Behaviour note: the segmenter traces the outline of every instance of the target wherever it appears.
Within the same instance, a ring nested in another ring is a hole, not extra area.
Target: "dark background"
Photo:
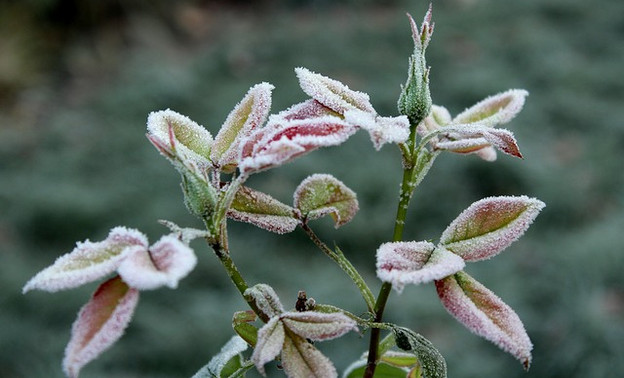
[[[36,292],[20,294],[25,281],[71,249],[79,239],[101,240],[116,224],[140,229],[154,241],[167,231],[155,221],[165,218],[185,226],[200,227],[200,222],[185,212],[176,172],[145,139],[145,120],[150,111],[170,108],[189,116],[215,134],[228,113],[252,85],[265,80],[274,84],[274,113],[304,99],[292,69],[302,65],[368,93],[380,114],[395,115],[400,83],[404,82],[412,42],[405,12],[411,12],[419,24],[428,4],[421,1],[123,1],[33,0],[0,3],[0,377],[62,377],[60,364],[75,314],[98,284],[55,294]],[[408,288],[390,298],[386,319],[413,328],[432,340],[446,358],[450,377],[614,377],[624,371],[623,186],[624,2],[571,0],[501,2],[492,0],[434,1],[435,34],[428,50],[433,100],[455,114],[486,96],[511,88],[524,88],[531,92],[524,109],[511,125],[525,157],[524,161],[504,156],[489,164],[473,156],[442,155],[414,197],[405,232],[406,240],[437,239],[444,228],[464,207],[485,196],[525,194],[543,199],[548,206],[523,238],[494,260],[468,265],[467,271],[498,294],[519,313],[535,345],[533,365],[528,373],[511,357],[458,325],[439,304],[432,285]],[[109,351],[84,369],[82,377],[189,377],[209,360],[231,335],[230,314],[246,307],[207,246],[195,241],[199,264],[177,289],[143,292],[135,317],[123,338]],[[366,134],[360,133],[339,148],[322,149],[287,165],[252,178],[248,184],[291,204],[293,188],[310,173],[332,173],[357,192],[361,210],[351,223],[336,231],[329,220],[318,221],[315,228],[325,241],[339,244],[377,293],[379,283],[374,274],[374,253],[378,245],[391,237],[400,173],[399,153],[390,145],[375,153]],[[297,290],[304,289],[318,301],[342,306],[358,314],[365,310],[358,293],[341,272],[309,242],[300,230],[282,237],[243,224],[231,224],[233,258],[250,283],[266,282],[274,286],[284,302],[294,306]],[[366,349],[368,338],[354,334],[318,346],[334,360],[340,372]]]

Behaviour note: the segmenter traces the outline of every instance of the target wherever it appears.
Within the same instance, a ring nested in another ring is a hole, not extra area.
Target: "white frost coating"
[[[190,378],[208,378],[219,377],[221,376],[221,372],[227,363],[233,358],[248,349],[248,344],[239,336],[235,335],[221,348],[220,352],[211,359],[207,365],[202,368],[194,375]]]
[[[496,295],[465,272],[461,272],[457,274],[435,282],[438,295],[442,303],[449,313],[472,332],[490,341],[519,360],[527,370],[531,361],[532,344],[521,321],[516,313]]]
[[[202,126],[193,121],[190,118],[168,109],[166,110],[149,113],[147,123],[148,137],[157,148],[166,156],[171,153],[176,156],[179,160],[188,164],[196,163],[202,166],[210,166],[209,154],[213,143],[212,135]],[[163,147],[168,151],[164,152]]]
[[[498,197],[488,197],[474,203],[466,209],[446,228],[441,237],[440,244],[445,248],[459,255],[466,261],[477,261],[491,258],[506,248],[516,240],[526,231],[545,205],[541,200],[524,196],[502,196]]]
[[[327,107],[340,114],[344,114],[347,110],[359,110],[367,112],[376,113],[370,102],[368,94],[352,90],[342,83],[338,81],[313,72],[303,67],[297,67],[295,71],[300,83],[302,90],[311,97]]]
[[[282,362],[285,374],[291,378],[334,378],[338,376],[335,368],[331,361],[310,343],[304,339],[296,336],[294,337],[287,337],[284,342],[282,353]]]
[[[317,219],[329,214],[331,214],[335,222],[335,227],[337,228],[352,220],[358,211],[359,207],[356,193],[349,188],[341,181],[329,174],[314,174],[309,176],[300,183],[294,192],[293,197],[293,204],[299,210],[310,220]]]
[[[314,311],[306,311],[302,312],[289,312],[283,313],[280,317],[285,326],[290,330],[302,337],[315,341],[320,341],[333,339],[341,336],[352,330],[357,331],[357,323],[352,319],[341,313],[322,313]]]
[[[123,290],[125,284],[116,277],[106,282],[97,289],[92,298],[80,311],[77,318],[72,327],[71,338],[66,348],[62,367],[69,378],[77,378],[82,367],[96,358],[118,340],[123,334],[131,319],[139,299],[139,292],[126,286],[127,292]]]
[[[521,110],[529,93],[525,90],[519,89],[513,89],[488,97],[462,112],[453,119],[452,124],[461,124],[478,122],[491,127],[507,123],[513,119]]]
[[[374,113],[366,112],[358,110],[351,110],[344,113],[346,121],[367,131],[376,150],[378,150],[386,143],[403,143],[409,138],[409,121],[406,116],[390,117],[383,117],[379,116]]]
[[[259,310],[263,312],[266,316],[270,318],[278,316],[285,311],[279,298],[272,287],[266,284],[257,284],[252,287],[247,289],[244,293],[245,298],[252,297]]]
[[[265,82],[256,85],[249,89],[244,98],[235,107],[228,116],[216,137],[211,152],[210,157],[215,164],[220,167],[224,167],[230,165],[236,165],[240,152],[242,140],[250,135],[253,130],[262,126],[268,116],[271,105],[271,93],[275,86]]]
[[[164,236],[153,245],[148,250],[144,249],[135,250],[122,261],[118,269],[120,275],[128,285],[134,288],[142,290],[150,290],[165,286],[175,289],[180,279],[184,278],[196,265],[197,259],[192,249],[172,235]]]
[[[259,214],[244,212],[233,209],[228,209],[227,216],[234,220],[249,223],[265,230],[279,234],[285,234],[294,231],[300,222],[297,218],[281,215]]]
[[[49,267],[40,272],[27,282],[23,289],[23,293],[36,289],[52,292],[74,288],[93,281],[103,278],[116,270],[123,259],[133,248],[147,248],[148,242],[146,236],[137,230],[123,227],[114,227],[105,240],[100,242],[78,242],[73,251],[60,257]]]
[[[464,260],[459,256],[429,242],[413,242],[392,242],[382,244],[377,251],[377,275],[382,281],[392,283],[393,287],[400,294],[406,284],[419,284],[441,279],[460,271],[465,265]]]
[[[251,359],[259,372],[264,376],[266,376],[264,365],[276,358],[282,349],[286,337],[283,323],[280,321],[279,317],[272,317],[258,332],[258,338]]]
[[[285,110],[275,116],[286,120],[307,119],[328,116],[336,116],[339,114],[325,106],[316,100],[310,99],[300,103],[296,104]]]

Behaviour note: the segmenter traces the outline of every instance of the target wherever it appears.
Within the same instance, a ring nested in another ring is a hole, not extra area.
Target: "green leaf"
[[[421,335],[407,328],[395,326],[393,330],[395,337],[396,345],[403,350],[411,352],[417,357],[425,378],[445,378],[447,374],[446,362],[440,352],[435,348],[431,342]]]
[[[247,349],[248,347],[247,343],[241,338],[237,336],[233,336],[222,348],[220,352],[212,358],[210,362],[198,371],[192,378],[210,378],[217,377],[221,378],[230,377],[235,377],[237,372],[243,367],[241,353]]]
[[[405,378],[408,372],[406,369],[386,364],[387,363],[380,362],[377,366],[375,371],[374,378]],[[343,378],[361,378],[364,374],[366,369],[367,361],[364,359],[355,362],[347,368],[344,374],[343,373]]]
[[[242,186],[236,194],[228,213],[228,217],[240,221],[249,223],[266,230],[280,234],[288,233],[294,230],[299,223],[297,215],[298,211],[292,207],[281,202],[267,194],[247,187]]]
[[[245,311],[239,311],[233,314],[232,325],[235,332],[250,345],[255,348],[257,341],[258,328],[251,324],[250,323],[256,320],[257,316],[252,310]]]
[[[302,215],[308,219],[316,219],[327,215],[331,215],[335,223],[336,228],[350,221],[355,215],[359,209],[356,193],[351,190],[342,182],[330,175],[326,174],[314,174],[303,180],[294,193],[294,206],[301,211]]]

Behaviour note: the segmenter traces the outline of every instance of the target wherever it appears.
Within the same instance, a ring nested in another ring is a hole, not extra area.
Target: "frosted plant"
[[[253,367],[264,376],[266,366],[277,360],[288,377],[336,377],[339,373],[314,342],[334,339],[352,331],[369,333],[369,349],[344,372],[344,377],[374,377],[377,368],[383,377],[447,377],[446,361],[429,340],[405,326],[384,322],[384,310],[393,288],[399,295],[406,285],[433,284],[443,306],[465,327],[517,358],[527,370],[531,361],[532,344],[517,314],[490,290],[463,271],[465,264],[491,258],[506,249],[527,230],[545,204],[527,196],[501,196],[482,199],[465,208],[442,233],[438,241],[403,241],[403,231],[411,197],[440,153],[447,151],[462,154],[473,153],[490,162],[496,159],[496,150],[521,159],[522,155],[512,132],[499,127],[511,121],[522,108],[528,92],[516,89],[491,96],[453,117],[444,106],[434,105],[429,90],[429,69],[424,56],[434,30],[431,6],[420,27],[408,14],[415,49],[409,60],[408,77],[398,100],[399,116],[380,115],[372,106],[368,94],[354,90],[339,81],[301,67],[294,69],[302,89],[311,98],[272,115],[271,98],[274,87],[267,83],[255,84],[232,110],[214,138],[209,131],[187,117],[170,110],[152,112],[147,119],[147,138],[180,173],[185,205],[203,222],[203,229],[178,226],[168,221],[160,221],[171,231],[151,246],[141,231],[116,226],[103,242],[83,242],[25,283],[24,292],[36,289],[53,292],[103,280],[87,304],[81,309],[74,324],[62,367],[69,377],[78,377],[80,370],[118,340],[130,322],[141,290],[152,290],[165,286],[174,289],[198,262],[189,244],[196,239],[206,240],[249,308],[232,314],[233,337],[194,377],[242,377]],[[367,131],[376,150],[389,143],[401,151],[402,180],[392,238],[376,248],[377,274],[382,283],[377,296],[338,246],[331,248],[312,230],[311,221],[330,215],[337,229],[352,220],[359,210],[356,192],[331,175],[316,173],[304,179],[294,191],[292,204],[286,204],[265,193],[244,185],[250,176],[281,165],[322,147],[339,145],[361,129]],[[237,252],[229,250],[228,220],[246,222],[279,235],[301,228],[317,248],[335,262],[359,289],[365,308],[351,311],[328,304],[320,304],[300,291],[294,308],[285,309],[275,290],[267,283],[248,284],[234,262]]]

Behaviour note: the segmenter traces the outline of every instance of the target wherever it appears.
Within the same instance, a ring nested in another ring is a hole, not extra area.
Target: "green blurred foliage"
[[[303,99],[292,70],[300,65],[341,80],[355,88],[369,93],[378,112],[392,116],[412,48],[406,10],[419,20],[427,5],[423,2],[265,0],[255,1],[31,1],[0,5],[0,305],[0,377],[61,377],[60,363],[72,321],[96,284],[69,292],[20,294],[21,288],[30,277],[83,239],[100,240],[116,225],[140,228],[154,241],[166,230],[155,221],[164,218],[185,226],[200,226],[183,208],[178,175],[144,138],[147,113],[169,107],[191,117],[214,132],[252,84],[267,80],[276,86],[273,109],[277,111]],[[491,0],[448,0],[434,3],[435,34],[428,50],[434,103],[445,105],[455,114],[485,96],[516,86],[531,92],[524,110],[511,124],[526,158],[522,161],[502,156],[493,164],[470,156],[442,155],[416,194],[406,227],[405,239],[436,239],[449,221],[472,202],[487,195],[529,194],[548,203],[527,235],[495,259],[466,268],[517,310],[535,344],[533,367],[525,374],[517,362],[485,341],[470,334],[446,314],[430,285],[407,288],[388,302],[387,319],[412,328],[430,338],[447,359],[451,377],[609,377],[624,369],[624,260],[623,256],[624,200],[622,101],[624,90],[623,2],[570,0],[499,2]],[[134,321],[118,344],[85,369],[83,377],[188,377],[201,367],[232,334],[229,326],[232,312],[246,308],[207,247],[194,241],[200,264],[178,289],[143,293]],[[339,148],[324,149],[253,178],[248,184],[289,203],[296,184],[311,173],[332,173],[358,193],[361,211],[351,223],[336,231],[329,220],[318,221],[317,230],[324,240],[338,244],[377,291],[374,264],[375,248],[391,236],[400,172],[399,153],[389,145],[375,153],[367,136],[360,133]],[[335,304],[357,313],[365,311],[355,287],[299,231],[280,237],[243,224],[231,224],[233,258],[250,283],[271,283],[285,303],[295,302],[298,290],[304,289],[319,302]],[[365,350],[368,339],[354,334],[319,346],[341,370]]]

